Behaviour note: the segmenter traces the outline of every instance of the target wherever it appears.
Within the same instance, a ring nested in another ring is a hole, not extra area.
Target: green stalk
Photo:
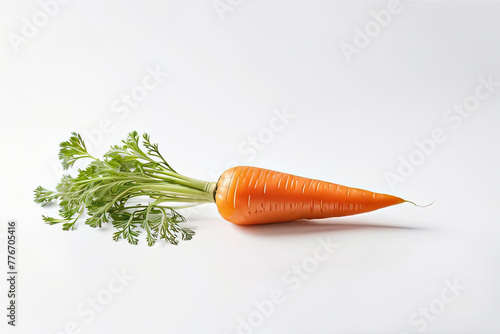
[[[101,227],[101,223],[112,222],[117,231],[114,233],[113,240],[124,239],[135,245],[141,228],[146,232],[148,245],[153,245],[158,238],[177,245],[177,236],[187,241],[195,234],[192,230],[178,226],[186,220],[175,210],[201,204],[214,202],[216,182],[208,182],[185,176],[176,172],[165,160],[158,150],[158,145],[150,142],[149,135],[145,134],[141,137],[134,131],[129,134],[121,146],[112,146],[102,159],[97,159],[88,153],[83,138],[74,132],[68,141],[61,143],[59,155],[64,169],[72,167],[77,159],[91,159],[92,161],[86,169],[79,170],[76,177],[65,175],[57,187],[57,191],[50,191],[39,186],[35,191],[35,201],[43,206],[54,200],[58,200],[62,219],[46,217],[43,219],[50,224],[63,223],[66,229],[73,228],[85,208],[90,216],[85,222],[92,227]],[[129,200],[142,196],[150,197],[148,203],[130,205]],[[76,213],[74,207],[83,208]]]

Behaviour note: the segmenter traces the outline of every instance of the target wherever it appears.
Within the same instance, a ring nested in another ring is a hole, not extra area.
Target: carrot
[[[176,210],[206,203],[215,203],[221,216],[232,223],[246,225],[343,216],[367,212],[408,201],[397,197],[306,178],[255,167],[239,166],[225,171],[217,182],[209,182],[188,177],[175,171],[161,154],[157,144],[151,142],[149,135],[145,133],[142,137],[134,130],[122,141],[122,145],[113,145],[100,160],[89,153],[82,137],[74,132],[69,140],[61,143],[59,154],[63,169],[68,169],[81,159],[91,159],[87,167],[79,170],[76,176],[64,175],[54,191],[39,187],[35,189],[35,201],[43,206],[58,200],[60,218],[43,216],[43,220],[50,225],[61,224],[64,230],[73,230],[83,214],[88,214],[85,224],[99,228],[110,222],[117,231],[112,235],[114,240],[126,239],[129,243],[136,244],[141,231],[146,231],[146,240],[151,247],[159,238],[176,245],[180,236],[184,240],[190,240],[195,231],[181,225],[187,220]]]
[[[218,210],[223,218],[233,223],[241,225],[247,225],[291,221],[301,219],[310,219],[336,217],[358,214],[405,202],[402,198],[393,196],[340,185],[260,168],[240,166],[231,168],[223,173],[217,183],[215,199]]]

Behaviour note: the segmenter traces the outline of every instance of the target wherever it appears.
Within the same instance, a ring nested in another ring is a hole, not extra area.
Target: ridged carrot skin
[[[239,166],[227,170],[222,174],[217,183],[215,199],[218,210],[223,218],[233,223],[241,225],[248,225],[291,221],[301,219],[311,219],[346,216],[367,212],[405,202],[403,199],[390,195],[377,193],[327,182],[255,167]]]

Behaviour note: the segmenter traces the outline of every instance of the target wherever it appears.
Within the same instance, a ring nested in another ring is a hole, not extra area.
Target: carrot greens
[[[176,172],[165,160],[158,150],[158,144],[151,143],[149,134],[143,134],[142,139],[135,130],[130,133],[121,145],[114,145],[100,160],[90,155],[81,136],[74,132],[68,141],[61,143],[59,155],[64,170],[70,169],[78,159],[90,159],[91,161],[85,169],[79,169],[76,176],[64,175],[54,191],[48,190],[40,186],[35,191],[35,201],[43,206],[58,200],[60,218],[43,216],[43,220],[50,225],[62,223],[63,230],[73,230],[85,211],[88,215],[85,224],[95,228],[101,227],[105,223],[111,223],[116,229],[113,235],[114,240],[124,239],[133,244],[138,244],[140,231],[145,231],[148,245],[152,247],[159,238],[173,244],[178,244],[179,239],[190,240],[195,232],[181,224],[186,220],[176,209],[214,202],[215,182],[207,182],[187,177]]]

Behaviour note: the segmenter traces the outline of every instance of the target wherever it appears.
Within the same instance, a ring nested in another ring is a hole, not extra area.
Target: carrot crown
[[[84,222],[92,227],[102,227],[103,223],[111,222],[117,230],[113,235],[113,240],[125,239],[132,244],[137,244],[140,231],[146,231],[148,245],[152,246],[159,239],[163,239],[172,244],[177,244],[179,234],[183,240],[190,240],[195,233],[191,229],[179,226],[186,220],[176,209],[214,202],[215,182],[207,182],[187,177],[178,173],[167,163],[158,150],[158,145],[151,143],[149,134],[143,134],[142,141],[137,132],[133,130],[123,142],[122,146],[114,145],[100,160],[90,155],[81,136],[74,131],[69,140],[60,144],[59,158],[65,171],[73,166],[77,160],[86,158],[92,160],[85,169],[78,169],[77,177],[65,174],[53,192],[40,186],[35,191],[35,201],[43,206],[58,200],[60,218],[43,216],[43,220],[50,225],[62,223],[63,230],[73,230],[85,211],[89,216]]]

